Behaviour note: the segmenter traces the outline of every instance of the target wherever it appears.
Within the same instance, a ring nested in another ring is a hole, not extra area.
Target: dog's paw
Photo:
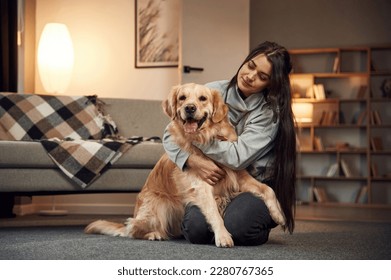
[[[285,229],[286,221],[285,217],[281,210],[279,208],[278,210],[272,211],[270,211],[271,216],[274,221],[281,226],[282,226],[283,229]]]
[[[274,221],[278,224],[285,228],[286,222],[285,216],[277,199],[273,199],[273,200],[265,202],[269,210],[271,216]]]
[[[145,237],[145,239],[152,241],[160,241],[165,240],[167,239],[163,237],[159,232],[155,231],[156,232],[151,232],[146,234]]]
[[[286,224],[286,219],[281,207],[274,192],[270,187],[267,192],[265,192],[263,199],[268,209],[273,220],[284,228]]]
[[[215,233],[215,244],[217,247],[226,248],[230,248],[234,246],[234,243],[232,238],[228,231],[225,231],[225,232],[218,234]]]

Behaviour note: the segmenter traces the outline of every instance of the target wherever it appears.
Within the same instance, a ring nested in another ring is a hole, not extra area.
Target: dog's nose
[[[196,107],[195,105],[191,104],[187,105],[186,104],[185,111],[186,113],[191,114],[195,112],[197,108]]]

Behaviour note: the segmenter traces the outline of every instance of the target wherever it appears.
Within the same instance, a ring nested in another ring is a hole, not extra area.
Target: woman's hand
[[[191,154],[187,160],[187,167],[191,169],[194,173],[195,171],[199,177],[206,182],[211,185],[214,185],[223,178],[224,178],[226,174],[224,170],[222,169],[217,165],[210,159],[195,154]]]

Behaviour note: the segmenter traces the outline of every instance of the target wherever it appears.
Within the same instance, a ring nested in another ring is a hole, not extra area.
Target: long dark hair
[[[274,113],[274,120],[279,119],[279,126],[274,145],[275,157],[273,164],[273,172],[271,180],[274,183],[273,188],[280,203],[286,218],[286,227],[291,234],[294,229],[294,221],[296,197],[296,140],[293,116],[291,105],[291,90],[289,76],[292,66],[288,51],[283,47],[275,43],[266,41],[257,46],[252,50],[239,68],[236,74],[231,80],[229,84],[228,89],[237,85],[237,78],[240,68],[251,59],[260,54],[264,54],[272,66],[272,70],[269,87],[263,92],[267,99],[266,99]]]

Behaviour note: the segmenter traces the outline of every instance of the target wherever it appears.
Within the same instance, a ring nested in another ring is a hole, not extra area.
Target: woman
[[[291,103],[291,96],[289,76],[292,67],[289,54],[285,48],[275,43],[269,42],[264,42],[251,51],[240,67],[235,76],[229,81],[218,81],[207,84],[208,87],[219,90],[229,108],[229,117],[231,122],[235,127],[238,137],[236,142],[231,142],[215,140],[209,145],[205,146],[197,145],[210,160],[184,152],[170,140],[170,135],[166,132],[164,138],[164,146],[169,156],[181,169],[188,168],[197,168],[200,177],[212,186],[224,176],[224,172],[214,162],[219,163],[236,170],[247,169],[250,174],[259,181],[267,184],[273,188],[280,203],[287,220],[287,229],[291,234],[294,229],[295,190],[295,172],[296,142]],[[276,227],[264,202],[249,193],[243,193],[233,199],[227,207],[223,218],[226,228],[232,235],[235,245],[261,245],[267,241],[271,228]],[[182,227],[183,234],[189,242],[202,244],[213,243],[214,234],[210,230],[205,218],[197,206],[189,205],[186,209]]]

